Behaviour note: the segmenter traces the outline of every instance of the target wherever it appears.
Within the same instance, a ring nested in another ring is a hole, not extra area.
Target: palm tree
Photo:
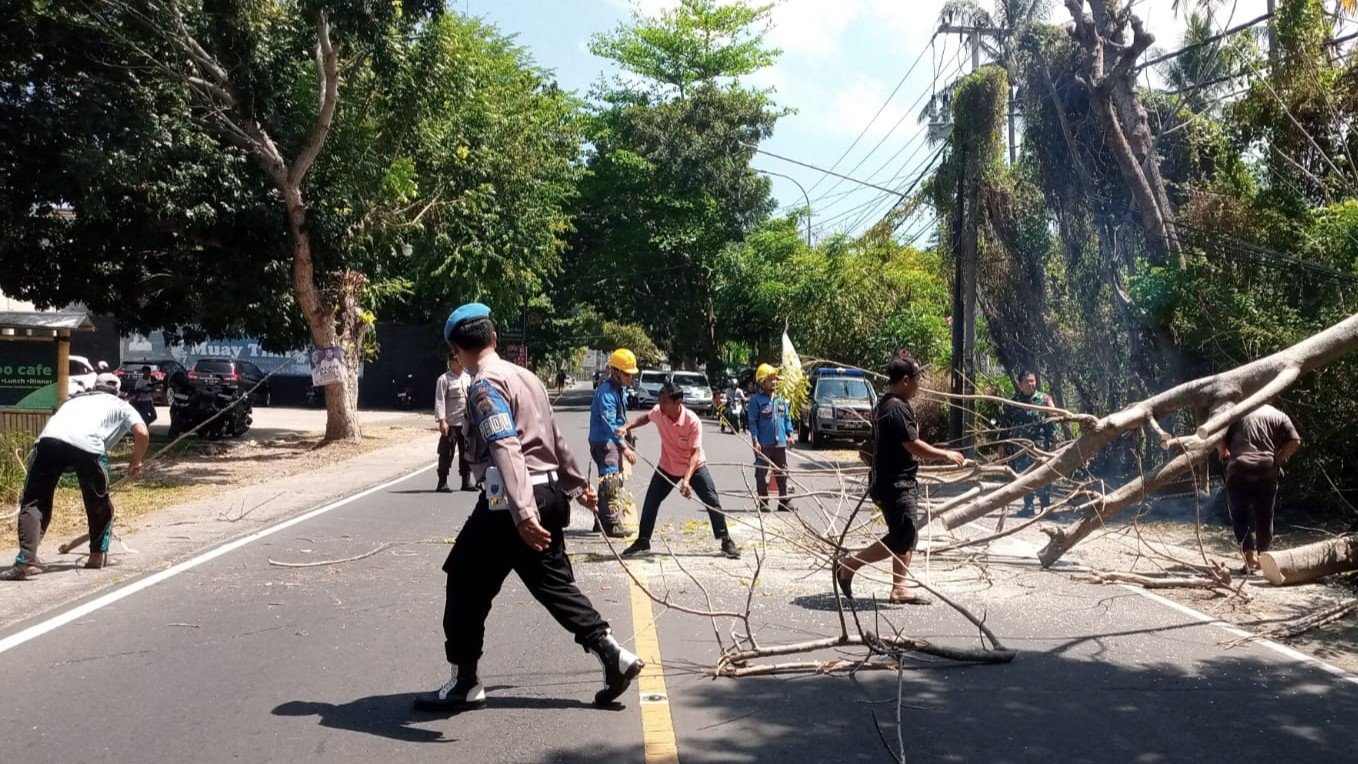
[[[1250,53],[1251,39],[1247,37],[1234,40],[1223,40],[1202,44],[1218,32],[1213,26],[1213,13],[1209,10],[1204,12],[1193,11],[1188,14],[1181,44],[1184,52],[1160,65],[1160,73],[1164,77],[1168,91],[1179,96],[1186,107],[1195,113],[1204,113],[1212,109],[1218,94],[1229,91],[1244,74],[1241,65]]]

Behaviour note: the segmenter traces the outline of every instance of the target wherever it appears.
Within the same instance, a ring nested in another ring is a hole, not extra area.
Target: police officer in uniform
[[[467,395],[471,380],[454,353],[449,353],[447,363],[448,371],[437,379],[434,406],[436,420],[440,431],[437,453],[437,492],[451,492],[447,482],[455,453],[457,457],[462,491],[475,490],[471,483],[464,429]]]
[[[484,706],[486,695],[477,675],[482,652],[485,620],[508,572],[515,571],[531,593],[586,651],[594,654],[603,666],[605,687],[595,695],[595,704],[608,705],[624,692],[645,664],[611,637],[609,626],[576,586],[562,531],[569,520],[571,497],[593,510],[597,499],[565,445],[565,438],[554,420],[545,387],[530,371],[500,358],[496,352],[497,339],[488,306],[472,302],[452,311],[443,335],[473,378],[469,393],[467,442],[471,467],[482,492],[442,567],[448,576],[444,618],[445,652],[453,673],[443,687],[415,699],[417,709],[455,712]]]
[[[759,511],[768,512],[768,470],[773,469],[779,495],[778,511],[789,511],[790,507],[787,497],[787,450],[794,428],[790,415],[788,402],[775,392],[778,370],[769,364],[760,364],[756,371],[755,379],[761,390],[750,399],[747,416],[752,445],[756,456],[755,475]]]

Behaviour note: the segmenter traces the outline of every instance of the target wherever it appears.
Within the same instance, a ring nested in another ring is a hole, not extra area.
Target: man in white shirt
[[[450,492],[447,482],[454,453],[458,456],[461,491],[475,491],[470,479],[470,469],[466,457],[466,442],[464,430],[467,395],[471,380],[454,353],[450,353],[447,360],[448,371],[437,380],[434,407],[440,433],[438,449],[437,492]]]
[[[118,397],[120,382],[116,375],[104,373],[99,375],[92,390],[78,395],[64,403],[49,421],[35,443],[21,500],[18,528],[20,550],[13,567],[0,574],[0,579],[13,580],[28,578],[44,570],[37,556],[37,549],[51,521],[55,489],[61,477],[68,469],[75,471],[82,493],[89,525],[90,552],[85,568],[103,568],[111,539],[114,510],[109,491],[108,453],[130,430],[134,437],[134,451],[128,470],[128,477],[139,475],[149,442],[149,430],[141,417],[131,405]]]

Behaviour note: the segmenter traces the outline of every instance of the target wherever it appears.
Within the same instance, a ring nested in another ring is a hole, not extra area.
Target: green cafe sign
[[[37,410],[53,410],[58,402],[57,386],[58,346],[55,342],[0,341],[0,407]]]

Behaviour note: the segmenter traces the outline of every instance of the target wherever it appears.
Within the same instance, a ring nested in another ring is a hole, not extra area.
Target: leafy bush
[[[26,475],[28,457],[34,438],[29,434],[11,431],[9,432],[0,432],[0,498],[6,506],[14,505],[18,500],[21,493]]]

